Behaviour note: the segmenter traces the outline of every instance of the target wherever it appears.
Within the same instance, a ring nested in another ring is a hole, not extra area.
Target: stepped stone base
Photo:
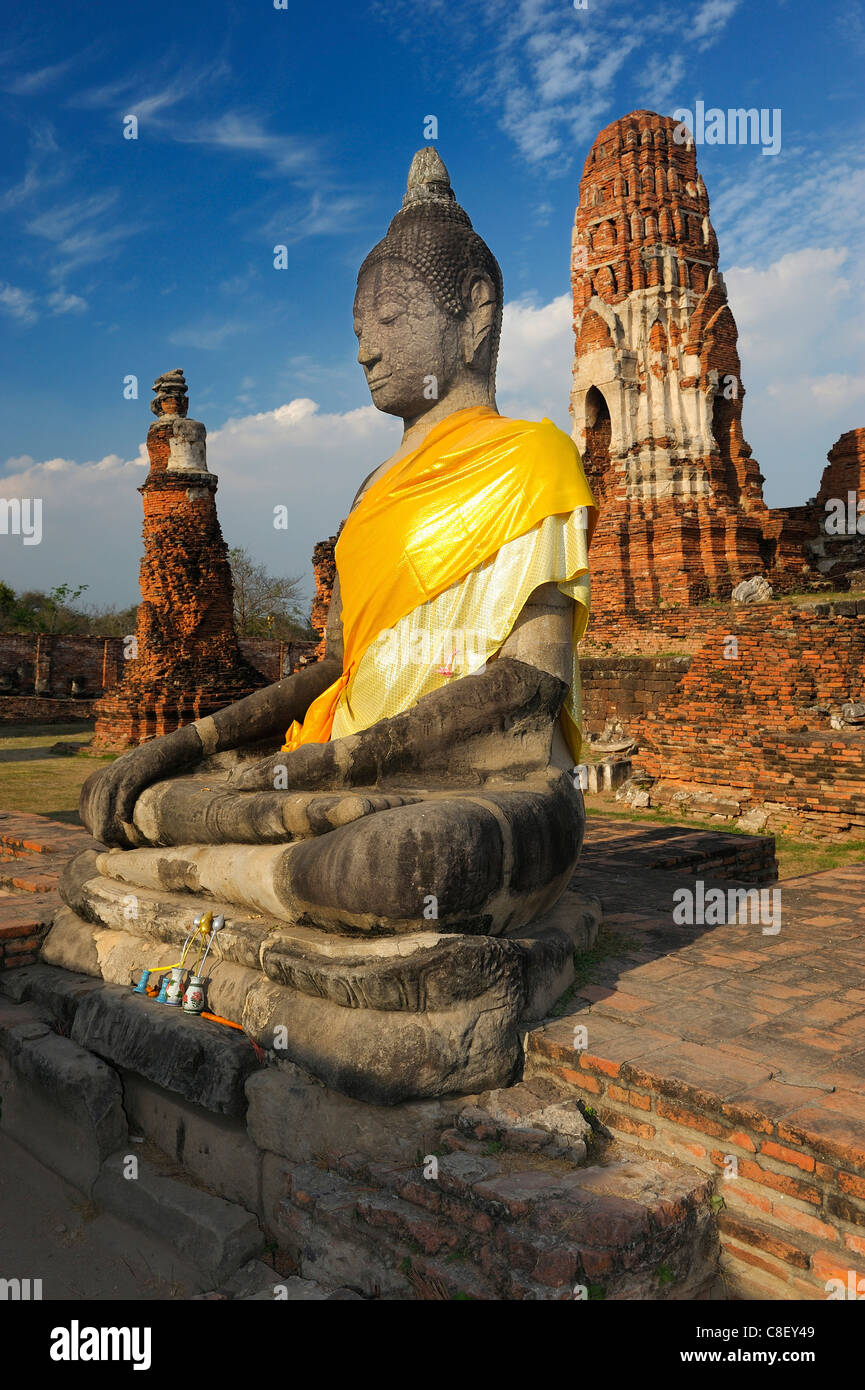
[[[540,920],[496,937],[429,931],[370,938],[326,933],[260,914],[232,918],[217,939],[207,970],[208,1009],[239,1025],[260,1046],[304,1066],[347,1095],[378,1103],[472,1091],[513,1081],[522,1060],[521,1031],[544,1016],[574,980],[574,952],[590,949],[600,925],[599,901],[570,890]],[[93,873],[95,854],[84,853],[71,863],[62,894],[78,908],[61,907],[42,949],[42,961],[126,987],[136,982],[142,969],[170,961],[188,933],[193,911],[223,910],[218,902],[126,885]],[[101,1032],[126,1038],[113,1060],[131,1066],[126,1054],[144,1057],[145,1045],[132,1037],[155,1008],[160,1028],[166,1010],[139,999],[105,997],[87,1003],[99,1011]]]
[[[198,1058],[175,1048],[175,1064],[161,1086],[105,1058],[117,1050],[112,1028],[93,1031],[95,1001],[129,999],[130,992],[39,964],[0,979],[0,1057],[49,1040],[83,1076],[102,1071],[109,1103],[100,1115],[81,1109],[81,1138],[100,1132],[101,1155],[82,1187],[99,1203],[155,1234],[171,1229],[200,1272],[209,1297],[306,1300],[333,1298],[530,1300],[707,1298],[717,1295],[718,1236],[711,1204],[712,1182],[691,1168],[641,1159],[604,1139],[559,1082],[544,1079],[467,1097],[378,1106],[350,1100],[289,1062],[261,1062],[249,1040],[199,1020],[178,1018],[178,1028],[197,1038]],[[206,1080],[229,1062],[231,1093],[246,1100],[225,1114],[225,1097]],[[36,1103],[46,1103],[51,1078],[31,1067],[26,1073]],[[140,1159],[137,1182],[120,1176],[128,1156],[125,1146]],[[150,1019],[167,1010],[136,998],[136,1009]],[[276,1251],[274,1269],[253,1257],[266,1245]],[[36,1132],[25,1129],[14,1137],[32,1149]],[[112,1122],[129,1123],[129,1134],[109,1132]],[[43,1155],[51,1167],[60,1161],[55,1149]],[[153,1033],[151,1057],[166,1040]],[[70,1028],[74,1038],[58,1036],[57,1027]],[[87,1035],[89,1049],[73,1040]]]

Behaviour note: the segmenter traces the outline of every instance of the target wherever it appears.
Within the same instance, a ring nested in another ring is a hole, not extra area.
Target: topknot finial
[[[152,389],[155,394],[155,399],[151,401],[151,411],[158,417],[164,414],[175,414],[185,418],[188,408],[187,387],[182,369],[174,369],[157,377]]]
[[[432,146],[425,146],[416,152],[412,160],[408,176],[406,193],[403,199],[403,207],[415,202],[422,201],[455,202],[455,196],[450,183],[448,172],[437,150]]]

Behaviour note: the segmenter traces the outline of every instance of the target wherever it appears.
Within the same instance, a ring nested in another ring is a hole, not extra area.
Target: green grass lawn
[[[0,810],[39,814],[71,824],[80,824],[77,809],[81,785],[99,764],[114,760],[110,754],[93,757],[77,755],[58,756],[50,754],[49,749],[59,741],[87,745],[92,737],[94,726],[93,721],[78,721],[69,724],[37,725],[16,724],[0,725]]]

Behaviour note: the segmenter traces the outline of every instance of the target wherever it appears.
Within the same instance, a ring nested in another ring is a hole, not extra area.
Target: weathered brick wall
[[[73,679],[82,685],[87,696],[96,697],[116,682],[118,669],[122,661],[123,639],[110,637],[0,632],[0,694],[32,694],[38,679],[40,694],[60,699],[70,695]]]
[[[85,720],[92,718],[94,701],[85,699],[57,699],[32,696],[0,696],[0,724],[25,723],[67,723],[78,719]]]
[[[581,670],[586,658],[594,656],[649,656],[693,654],[698,651],[709,634],[728,630],[735,610],[731,604],[710,605],[706,604],[641,611],[620,609],[601,613],[593,611],[587,633],[580,647]]]
[[[601,733],[609,720],[619,720],[628,732],[637,719],[666,708],[690,663],[690,657],[657,658],[636,656],[632,657],[588,657],[581,660],[580,667],[582,691],[583,726],[586,733]]]
[[[660,783],[659,801],[690,788],[729,802],[734,814],[763,806],[771,811],[770,828],[810,829],[823,833],[865,830],[865,731],[856,727],[832,728],[844,703],[861,701],[865,690],[865,601],[850,600],[803,609],[777,605],[734,610],[722,628],[707,636],[685,672],[671,702],[639,722],[640,753],[634,761]],[[728,638],[737,639],[733,656]]]
[[[254,638],[240,638],[237,643],[245,659],[271,683],[275,682],[316,659],[316,643],[311,640],[282,641],[274,639]]]
[[[125,638],[115,637],[13,633],[0,633],[0,698],[13,695],[22,699],[33,695],[37,671],[43,681],[48,681],[43,698],[55,700],[69,696],[73,679],[83,683],[85,697],[95,698],[111,690],[123,676],[126,665],[124,654]],[[284,641],[262,638],[240,638],[238,644],[244,658],[270,682],[275,681],[312,659],[317,644],[311,640]],[[17,674],[20,667],[25,668],[21,677]]]

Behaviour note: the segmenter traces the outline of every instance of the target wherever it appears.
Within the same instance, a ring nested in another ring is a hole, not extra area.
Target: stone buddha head
[[[382,411],[402,417],[406,422],[417,420],[439,402],[447,402],[451,411],[475,404],[494,404],[495,372],[502,317],[502,277],[498,263],[455,198],[445,166],[434,148],[426,147],[414,154],[402,207],[391,222],[386,237],[374,247],[360,268],[354,306],[354,324],[359,343],[358,360],[364,369],[374,405]]]

